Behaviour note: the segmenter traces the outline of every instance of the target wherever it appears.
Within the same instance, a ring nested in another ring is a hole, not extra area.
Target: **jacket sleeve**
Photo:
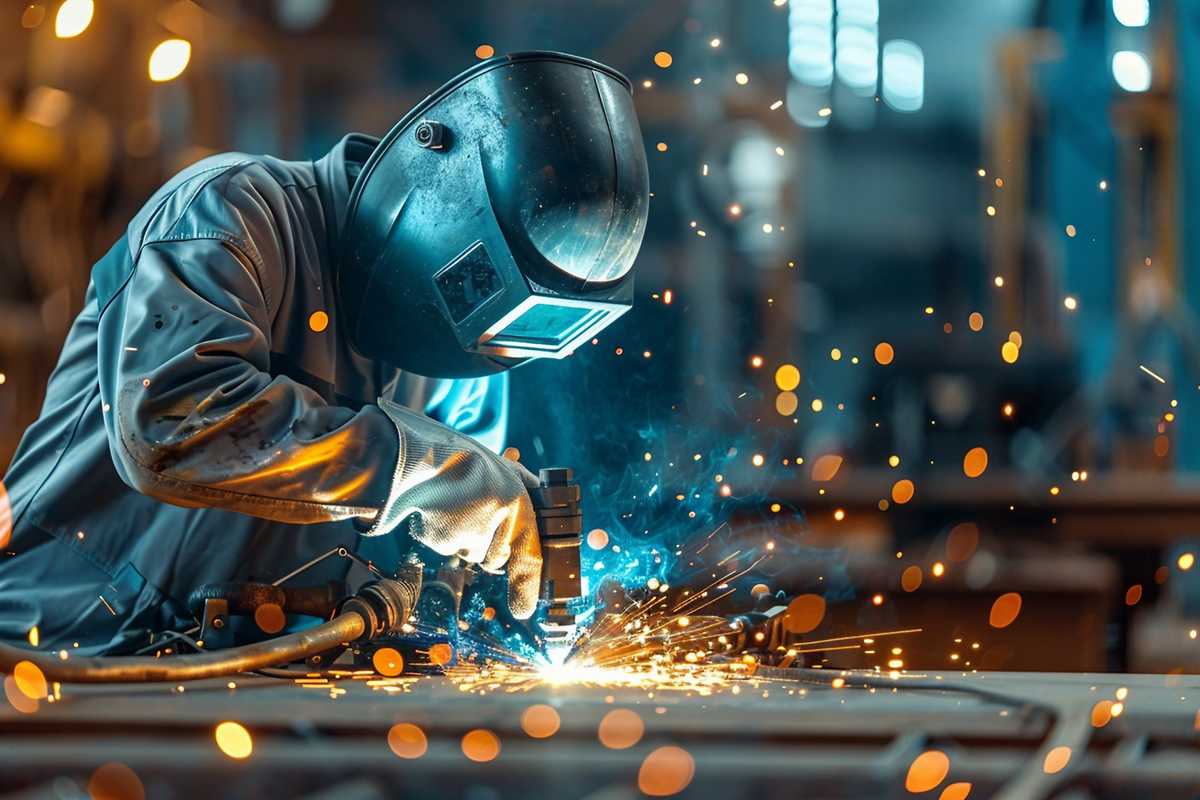
[[[121,478],[140,492],[175,505],[217,507],[289,523],[308,523],[355,517],[373,517],[386,500],[397,461],[398,439],[394,425],[375,404],[356,411],[327,404],[317,393],[287,378],[269,375],[271,312],[260,274],[270,268],[251,244],[220,235],[156,241],[140,247],[128,281],[102,312],[98,343],[101,387],[110,447]]]

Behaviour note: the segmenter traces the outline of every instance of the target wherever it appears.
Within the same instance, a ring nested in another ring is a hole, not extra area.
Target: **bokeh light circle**
[[[32,700],[39,700],[48,696],[48,686],[46,678],[38,666],[31,661],[23,660],[14,665],[12,676],[19,692],[26,697]]]
[[[641,718],[635,711],[628,709],[615,709],[604,716],[599,724],[598,733],[598,738],[603,745],[611,749],[626,749],[632,747],[640,741],[644,733],[644,724]]]
[[[782,416],[791,416],[796,412],[799,406],[799,400],[797,395],[793,392],[789,391],[778,393],[775,403],[776,412]]]
[[[901,586],[904,591],[910,593],[916,591],[920,586],[923,580],[923,573],[920,567],[915,565],[910,565],[902,572],[901,579]]]
[[[28,697],[19,689],[12,675],[3,677],[3,687],[5,697],[12,708],[20,714],[31,714],[37,712],[39,705],[39,701]]]
[[[1017,618],[1020,612],[1022,604],[1022,596],[1016,592],[1010,592],[1002,595],[994,601],[989,616],[989,623],[993,628],[1002,629],[1012,624]]]
[[[918,755],[910,765],[905,781],[905,787],[908,792],[916,794],[931,791],[944,781],[950,770],[950,760],[944,752],[936,750],[929,750]]]
[[[398,757],[406,759],[414,759],[419,758],[427,752],[428,746],[426,735],[420,727],[411,723],[397,723],[390,728],[387,735],[387,742],[390,750]]]
[[[838,473],[842,465],[844,460],[842,456],[835,454],[824,454],[817,458],[813,464],[811,471],[812,480],[816,482],[826,482],[832,480]]]
[[[974,554],[978,546],[979,538],[979,527],[971,522],[965,522],[954,526],[950,531],[947,537],[946,552],[949,560],[959,563],[969,560]]]
[[[938,800],[967,800],[973,785],[969,782],[956,782],[945,787],[940,795]]]
[[[775,379],[776,385],[780,391],[789,392],[795,390],[799,385],[801,376],[798,368],[791,364],[783,364],[775,371]]]
[[[986,471],[988,464],[988,454],[986,449],[982,447],[973,447],[964,455],[963,464],[963,471],[966,476],[973,479],[979,477]]]
[[[521,727],[528,736],[539,739],[552,737],[559,729],[561,722],[558,712],[551,706],[543,704],[536,704],[524,710],[521,719]]]
[[[253,740],[248,730],[238,722],[226,721],[217,725],[214,732],[215,740],[220,750],[226,755],[235,759],[244,759],[249,757],[253,750]]]
[[[826,601],[819,595],[809,593],[797,596],[789,604],[783,620],[783,625],[788,632],[800,634],[810,632],[819,626],[824,618],[826,610]]]
[[[453,660],[454,654],[453,647],[447,643],[436,643],[429,648],[429,657],[431,662],[438,666],[446,666]]]
[[[255,623],[265,634],[276,634],[283,630],[286,623],[286,617],[281,607],[274,603],[264,603],[256,608],[254,614]]]
[[[392,647],[381,647],[372,655],[372,664],[376,672],[386,677],[394,677],[401,674],[404,668],[404,659],[401,653]]]
[[[656,749],[647,755],[639,770],[638,777],[638,787],[644,794],[654,797],[664,797],[677,794],[687,788],[695,774],[695,761],[686,750],[676,746],[665,746]]]
[[[1072,751],[1069,746],[1061,745],[1053,748],[1047,752],[1043,764],[1043,771],[1047,774],[1054,774],[1063,770],[1068,764],[1072,755]]]
[[[497,736],[492,731],[485,729],[475,729],[467,732],[462,738],[461,743],[462,752],[468,759],[480,763],[488,762],[493,760],[500,754],[500,742]]]
[[[87,786],[88,797],[92,800],[144,800],[145,792],[142,782],[135,772],[127,765],[117,762],[110,762],[102,765],[95,770],[90,777]]]

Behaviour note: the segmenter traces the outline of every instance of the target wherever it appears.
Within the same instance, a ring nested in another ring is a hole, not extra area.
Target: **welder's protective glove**
[[[410,536],[442,555],[457,555],[489,572],[502,572],[507,564],[509,607],[517,619],[529,618],[537,607],[542,561],[536,519],[527,488],[537,487],[538,479],[518,463],[500,458],[478,442],[418,413],[381,398],[378,405],[395,424],[399,439],[399,453],[389,497],[366,535],[386,535],[408,518]]]

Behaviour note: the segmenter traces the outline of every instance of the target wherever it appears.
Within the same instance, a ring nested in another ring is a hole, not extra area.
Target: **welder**
[[[94,269],[83,309],[73,324],[37,420],[25,434],[5,480],[14,520],[11,539],[0,543],[0,639],[23,640],[37,627],[41,647],[95,654],[133,652],[158,631],[189,625],[188,594],[203,583],[275,580],[296,565],[339,546],[355,552],[370,537],[404,537],[507,577],[510,613],[526,619],[536,608],[542,559],[529,491],[537,482],[522,466],[501,457],[508,411],[508,370],[534,358],[563,358],[618,318],[633,302],[633,265],[646,225],[649,183],[629,81],[607,66],[569,55],[532,51],[482,61],[429,95],[379,140],[352,133],[320,160],[299,162],[233,153],[208,158],[183,171],[154,194]],[[323,562],[329,578],[345,577],[346,559]]]

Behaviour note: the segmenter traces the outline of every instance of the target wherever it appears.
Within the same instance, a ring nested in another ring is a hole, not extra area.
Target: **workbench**
[[[598,800],[639,797],[638,772],[650,752],[661,746],[678,745],[694,759],[694,774],[680,797],[742,798],[913,797],[904,787],[910,766],[924,751],[939,750],[949,758],[949,773],[923,796],[936,798],[951,784],[970,782],[970,798],[992,797],[1006,784],[1022,797],[1051,796],[1066,785],[1082,791],[1070,797],[1192,798],[1200,788],[1199,716],[1200,677],[1013,673],[931,673],[894,679],[898,689],[834,686],[828,680],[766,676],[764,670],[710,694],[598,686],[541,684],[485,690],[439,675],[378,681],[361,677],[311,685],[253,675],[177,685],[61,686],[61,698],[24,715],[5,704],[0,710],[0,797],[84,797],[90,775],[103,764],[116,761],[132,770],[148,798],[304,797],[309,798],[594,798]],[[606,748],[597,739],[598,726],[607,713],[630,708],[645,722],[644,737],[627,749]],[[243,760],[230,759],[215,744],[214,727],[227,719],[241,723],[253,737],[253,753]],[[388,730],[399,721],[417,725],[427,738],[427,750],[418,758],[400,759],[389,749]],[[562,726],[549,738],[534,739],[521,730],[522,712],[536,703],[555,707]],[[465,757],[460,741],[467,731],[480,728],[495,732],[501,746],[496,758],[479,764]],[[1008,704],[970,694],[902,689],[909,680],[963,685],[1012,695],[1024,702]],[[1122,713],[1097,729],[1090,718],[1097,703],[1124,697]],[[1072,748],[1066,767],[1052,776],[1043,771],[1049,749],[1064,742]],[[1051,704],[1051,715],[1031,703]]]

